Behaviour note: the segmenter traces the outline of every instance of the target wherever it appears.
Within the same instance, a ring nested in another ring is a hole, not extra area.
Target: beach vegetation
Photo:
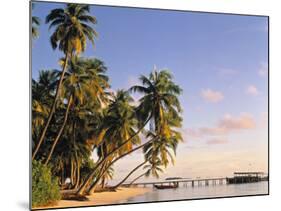
[[[61,197],[60,193],[60,189],[58,181],[58,178],[52,175],[51,168],[48,166],[44,165],[39,161],[34,160],[32,163],[32,206],[43,206],[55,204]]]

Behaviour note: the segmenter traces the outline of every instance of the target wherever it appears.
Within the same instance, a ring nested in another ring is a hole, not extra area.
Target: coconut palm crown
[[[97,22],[96,17],[89,15],[90,9],[89,5],[75,4],[67,4],[66,8],[61,8],[53,9],[50,13],[46,18],[46,23],[50,24],[49,29],[55,28],[54,29],[53,33],[50,39],[51,44],[53,49],[56,49],[57,47],[66,54],[67,53],[72,53],[74,52],[79,53],[84,51],[86,47],[86,41],[87,39],[94,44],[94,39],[97,35],[97,32],[92,28],[90,24],[96,24]]]

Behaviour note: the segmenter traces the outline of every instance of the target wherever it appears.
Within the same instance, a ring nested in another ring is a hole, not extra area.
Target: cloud
[[[254,119],[251,115],[247,113],[243,113],[238,117],[234,117],[228,114],[223,117],[219,122],[217,127],[228,132],[236,130],[252,129],[256,127],[256,124]]]
[[[253,85],[249,85],[246,90],[246,93],[249,95],[253,96],[257,96],[259,93],[258,89]]]
[[[224,99],[224,95],[221,92],[212,90],[210,89],[205,89],[201,91],[201,96],[205,101],[213,103],[217,103],[223,100]]]
[[[228,143],[228,140],[225,138],[215,138],[208,140],[206,143],[209,145],[211,145],[224,144]]]
[[[264,77],[266,77],[268,74],[268,64],[266,62],[262,62],[258,71],[259,76]]]
[[[190,128],[182,129],[181,132],[183,136],[184,140],[200,140],[207,137],[214,136],[224,136],[229,134],[229,133],[242,131],[244,130],[248,130],[256,128],[256,123],[254,119],[251,114],[245,113],[243,113],[236,117],[229,114],[224,115],[223,117],[218,120],[217,124],[213,127],[208,127]]]

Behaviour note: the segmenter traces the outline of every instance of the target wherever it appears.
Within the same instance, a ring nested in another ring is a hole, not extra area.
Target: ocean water
[[[121,201],[118,203],[134,203],[139,202],[160,201],[175,200],[190,199],[209,198],[216,197],[239,196],[265,194],[269,193],[268,192],[268,181],[255,183],[239,184],[234,184],[228,185],[224,184],[220,185],[199,186],[191,187],[192,186],[185,187],[182,185],[176,189],[169,189],[159,190],[151,187],[151,191],[139,196],[133,197],[126,200]]]

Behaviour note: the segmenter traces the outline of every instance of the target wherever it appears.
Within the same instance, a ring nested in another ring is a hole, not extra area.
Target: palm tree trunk
[[[133,180],[132,181],[129,185],[130,186],[136,181],[140,178],[144,176],[146,173],[144,173],[140,175]]]
[[[122,158],[132,153],[133,152],[142,148],[146,145],[152,142],[152,140],[153,142],[155,138],[154,138],[149,141],[139,146],[124,154],[120,156],[111,162],[106,168],[103,172],[101,176],[97,179],[100,179],[111,166],[116,162]],[[96,184],[91,186],[89,190],[88,191],[89,194],[92,194],[95,188],[96,188],[97,182],[96,183]],[[84,189],[83,192],[78,190],[78,192],[77,193],[81,195],[82,194],[84,193]]]
[[[70,164],[71,162],[71,168],[70,172],[71,174],[70,173],[71,184],[73,187],[74,183],[74,176],[75,170],[73,161],[72,158]]]
[[[32,155],[32,159],[33,161],[39,149],[42,144],[46,134],[48,128],[55,111],[56,107],[56,104],[60,94],[60,91],[62,84],[65,73],[67,69],[67,65],[69,57],[67,52],[66,54],[65,57],[64,65],[61,76],[60,77],[59,82],[57,86],[54,100],[47,120],[37,145]]]
[[[127,176],[116,185],[111,188],[115,189],[117,188],[124,183],[132,174],[146,163],[147,163],[147,160],[143,162],[132,170]]]
[[[105,177],[102,177],[101,186],[103,190],[105,186]]]
[[[75,165],[77,165],[76,172],[76,181],[75,188],[76,190],[79,186],[80,182],[80,164],[78,160],[76,160],[77,164]]]
[[[55,139],[55,140],[52,145],[51,150],[49,153],[48,157],[47,158],[47,159],[44,164],[47,165],[51,157],[56,145],[59,140],[61,136],[67,121],[70,108],[70,107],[72,103],[72,99],[73,99],[71,95],[70,98],[69,98],[67,107],[64,118],[63,123],[57,136]]]
[[[61,174],[61,185],[63,188],[64,182],[64,165],[62,165]]]
[[[89,195],[93,193],[94,193],[95,189],[96,189],[97,185],[98,184],[100,180],[106,172],[107,168],[105,168],[106,164],[106,162],[104,162],[100,170],[99,174],[98,174],[96,179],[93,183],[89,188],[89,190],[90,190],[92,191],[88,191],[88,193]]]
[[[77,192],[78,195],[82,195],[84,193],[87,186],[91,179],[95,174],[95,172],[103,162],[105,162],[106,159],[114,153],[118,151],[120,149],[130,141],[141,132],[146,125],[149,121],[151,117],[151,115],[146,121],[143,126],[132,136],[124,142],[118,147],[113,150],[105,157],[100,161],[92,171],[93,172],[89,174]]]

